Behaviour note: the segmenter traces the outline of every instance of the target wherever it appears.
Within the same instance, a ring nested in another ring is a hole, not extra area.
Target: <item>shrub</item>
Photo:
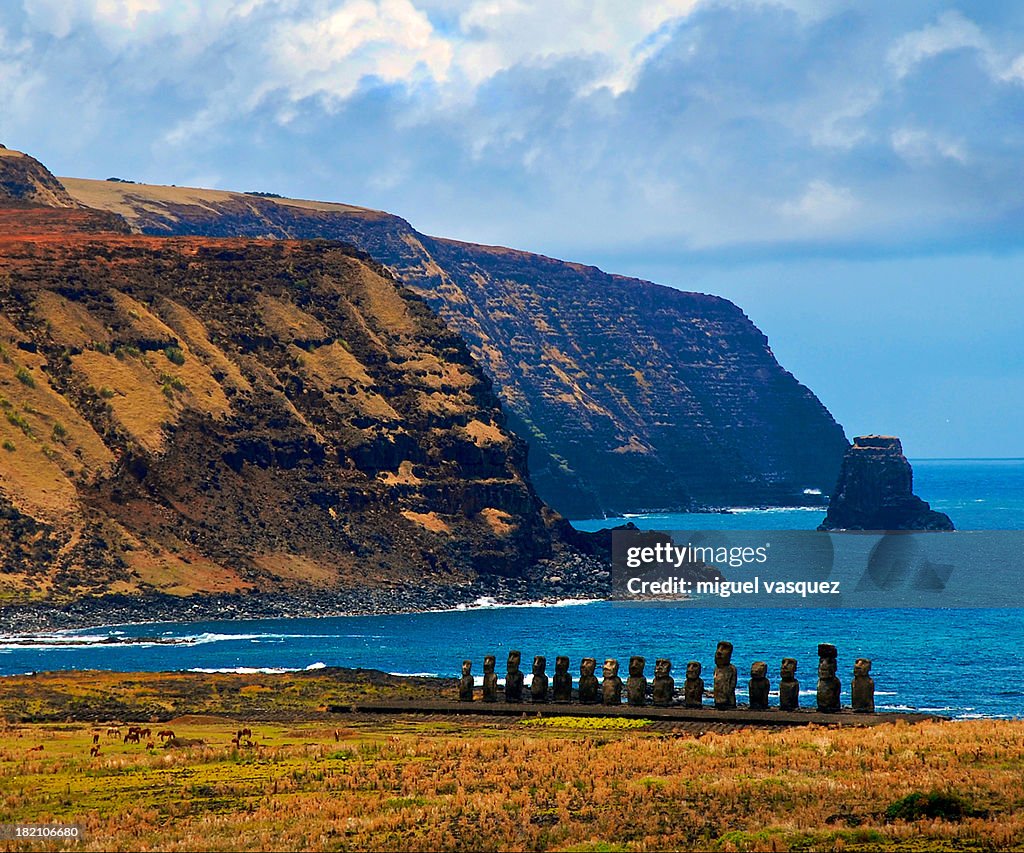
[[[185,357],[181,349],[176,346],[169,346],[163,351],[168,360],[174,364],[179,366],[183,365],[185,361]]]
[[[59,422],[56,422],[53,427],[52,432],[52,439],[55,441],[63,441],[67,436],[67,431],[63,424]]]
[[[32,375],[23,365],[16,370],[16,378],[25,385],[31,388],[34,388],[36,384]]]
[[[177,377],[166,374],[160,374],[160,380],[162,393],[169,398],[172,398],[175,391],[185,391],[187,387],[184,381]]]
[[[5,416],[9,423],[19,428],[27,436],[31,437],[33,433],[31,426],[24,416],[12,410],[5,410]]]
[[[15,452],[16,448],[15,444],[9,440],[4,440],[2,444],[3,449],[9,452]]]
[[[105,399],[110,399],[115,396],[114,390],[106,386],[104,386],[99,389],[99,396]]]
[[[122,360],[126,357],[137,357],[141,355],[141,350],[137,347],[130,344],[116,346],[113,353],[117,359]]]
[[[976,816],[980,814],[971,804],[955,793],[932,791],[927,793],[921,792],[913,792],[906,796],[897,800],[888,806],[885,813],[887,821],[901,820],[910,822],[922,819],[938,819],[958,821],[965,817]]]

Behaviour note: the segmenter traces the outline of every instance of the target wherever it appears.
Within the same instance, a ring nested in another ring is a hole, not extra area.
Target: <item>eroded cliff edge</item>
[[[603,513],[716,506],[805,504],[832,490],[847,443],[843,431],[815,395],[778,364],[765,337],[736,305],[717,297],[681,291],[534,254],[427,237],[394,215],[346,205],[263,197],[251,194],[64,178],[63,182],[76,201],[122,214],[136,232],[159,234],[339,239],[359,247],[392,270],[459,332],[493,381],[509,415],[509,426],[529,443],[531,475],[541,498],[567,517],[590,517]]]

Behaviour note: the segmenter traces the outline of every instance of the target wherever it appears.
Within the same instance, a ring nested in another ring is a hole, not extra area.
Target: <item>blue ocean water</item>
[[[463,657],[475,660],[478,673],[484,653],[495,653],[501,661],[509,648],[522,649],[525,664],[534,654],[571,656],[575,671],[582,656],[627,658],[632,654],[673,659],[679,679],[686,660],[701,660],[709,679],[716,641],[732,640],[742,689],[752,660],[767,659],[774,683],[782,656],[796,656],[807,703],[813,702],[818,642],[834,642],[840,649],[840,674],[847,702],[853,659],[862,656],[873,658],[878,709],[913,709],[960,717],[1024,717],[1024,609],[790,610],[728,610],[704,608],[697,601],[670,605],[596,602],[558,606],[482,607],[460,611],[383,616],[264,620],[118,626],[51,635],[47,645],[23,647],[0,637],[0,675],[58,669],[163,670],[301,669],[329,665],[374,668],[396,673],[454,676]],[[1024,460],[916,460],[916,492],[952,518],[960,530],[1024,530]],[[818,510],[752,510],[726,514],[655,516],[631,519],[639,526],[654,529],[814,529],[824,514]],[[109,634],[183,640],[183,644],[102,644]],[[609,525],[608,519],[577,522],[585,530]],[[70,637],[86,641],[86,645],[62,646]]]

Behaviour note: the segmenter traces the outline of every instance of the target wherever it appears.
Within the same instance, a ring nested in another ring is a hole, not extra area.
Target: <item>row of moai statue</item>
[[[582,658],[577,697],[581,704],[621,705],[624,688],[629,706],[647,705],[648,683],[644,673],[646,662],[645,657],[633,656],[630,660],[628,677],[625,684],[619,676],[619,661],[607,658],[603,666],[603,680],[599,683],[596,674],[596,658]],[[838,653],[834,644],[819,644],[817,711],[827,713],[840,712],[841,683],[836,674]],[[737,669],[731,662],[733,645],[723,640],[716,648],[712,697],[716,710],[736,709]],[[860,657],[855,663],[852,690],[852,707],[855,712],[874,713],[874,682],[870,675],[871,661]],[[671,676],[671,660],[657,659],[651,689],[651,701],[656,706],[677,705],[675,681]],[[786,711],[798,710],[800,685],[796,677],[797,659],[783,658],[780,669],[779,708]],[[750,710],[768,710],[770,687],[767,662],[757,661],[752,664],[748,690]],[[682,706],[698,709],[704,705],[705,687],[700,661],[689,661],[682,692]],[[519,703],[524,702],[524,675],[520,669],[521,652],[512,650],[508,656],[504,702]],[[555,703],[567,703],[573,700],[572,677],[569,672],[570,658],[557,656],[550,697]],[[534,657],[530,699],[535,703],[549,702],[549,680],[546,672],[546,657]],[[483,702],[498,702],[498,684],[495,655],[484,657]],[[475,684],[470,660],[463,660],[460,684],[460,701],[473,701]]]

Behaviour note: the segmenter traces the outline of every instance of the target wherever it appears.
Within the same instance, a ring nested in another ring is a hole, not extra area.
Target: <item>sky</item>
[[[262,191],[365,205],[399,214],[425,233],[521,248],[731,298],[765,331],[780,362],[817,393],[851,436],[875,431],[900,435],[910,457],[1024,456],[1024,29],[1024,4],[978,0],[956,4],[926,0],[559,0],[24,0],[0,4],[0,142],[39,157],[55,174]]]

